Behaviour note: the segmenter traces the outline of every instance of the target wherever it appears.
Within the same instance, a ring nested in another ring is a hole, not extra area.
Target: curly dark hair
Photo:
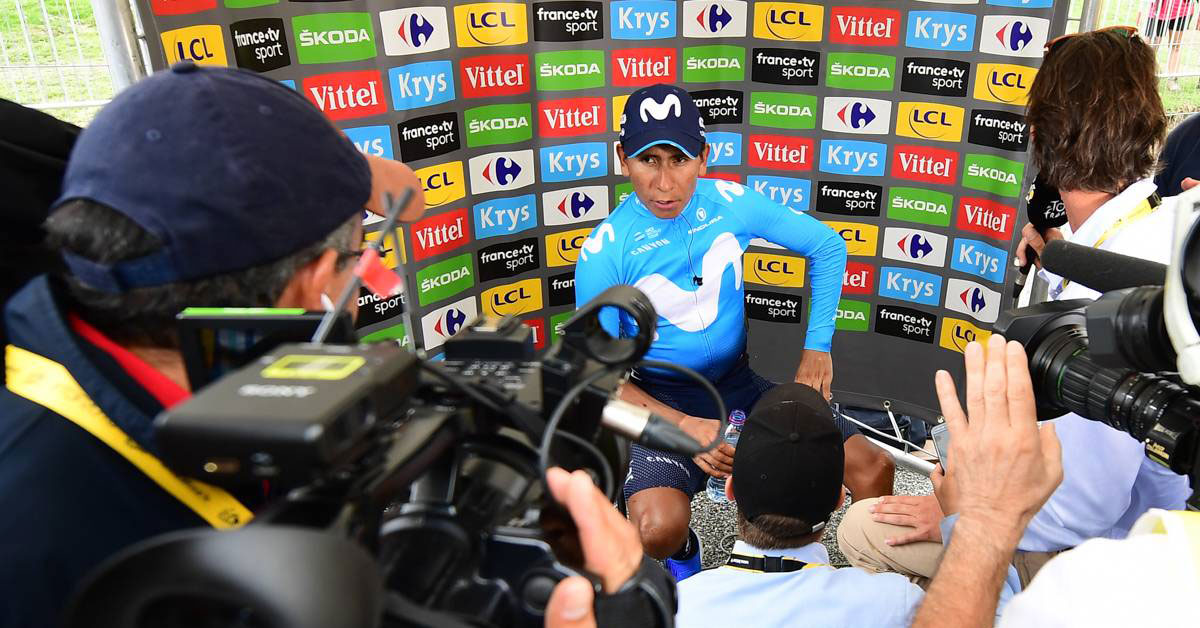
[[[1059,43],[1046,57],[1033,83],[1028,99],[1027,118],[1032,134],[1032,161],[1046,183],[1062,190],[1084,190],[1116,194],[1132,183],[1153,174],[1158,152],[1167,131],[1163,106],[1157,90],[1155,54],[1141,38],[1112,31],[1096,31],[1073,36]]]

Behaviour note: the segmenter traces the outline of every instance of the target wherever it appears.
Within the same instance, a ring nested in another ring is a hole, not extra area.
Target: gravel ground
[[[705,568],[717,566],[725,562],[732,548],[736,533],[736,517],[734,505],[728,504],[718,504],[710,501],[705,493],[701,492],[692,500],[692,527],[701,537],[704,550],[703,564]],[[927,477],[907,470],[898,468],[895,475],[894,494],[913,495],[927,495],[932,493],[932,486]],[[823,541],[829,551],[831,563],[836,566],[847,566],[846,560],[836,546],[836,530],[845,508],[833,514]]]

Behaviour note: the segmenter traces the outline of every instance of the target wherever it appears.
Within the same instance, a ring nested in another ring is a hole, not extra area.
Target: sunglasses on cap
[[[1072,38],[1080,35],[1098,33],[1111,32],[1121,36],[1125,39],[1131,39],[1138,36],[1138,28],[1134,26],[1111,26],[1091,31],[1087,31],[1080,33],[1072,33],[1062,35],[1050,41],[1045,45],[1043,58],[1047,58],[1066,41]]]

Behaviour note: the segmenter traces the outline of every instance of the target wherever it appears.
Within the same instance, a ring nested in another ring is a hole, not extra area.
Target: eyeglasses
[[[1071,33],[1060,36],[1048,42],[1044,48],[1044,59],[1048,58],[1064,42],[1073,37],[1085,34],[1109,32],[1122,36],[1126,39],[1131,39],[1138,36],[1138,28],[1134,26],[1111,26],[1091,31],[1086,31],[1082,33]]]
[[[338,248],[334,249],[338,256],[338,263],[340,264],[348,260],[358,260],[367,249],[357,249],[357,250]]]

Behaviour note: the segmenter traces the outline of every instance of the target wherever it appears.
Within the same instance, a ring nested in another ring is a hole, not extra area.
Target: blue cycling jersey
[[[829,352],[846,260],[846,243],[834,230],[808,215],[778,204],[740,184],[714,179],[699,179],[693,196],[682,212],[673,219],[658,218],[631,193],[606,220],[597,226],[583,243],[576,269],[576,303],[583,304],[617,283],[635,286],[649,297],[659,317],[655,339],[646,357],[687,366],[714,380],[727,373],[746,349],[742,255],[753,238],[761,238],[807,257],[811,299],[805,348]],[[601,323],[611,335],[628,337],[637,333],[631,318],[611,308],[601,314]]]

